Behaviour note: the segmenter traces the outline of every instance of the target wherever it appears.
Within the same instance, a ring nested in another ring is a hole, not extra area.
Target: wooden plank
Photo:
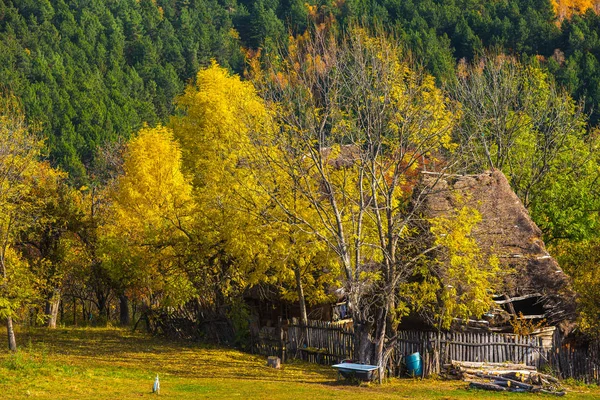
[[[517,301],[523,300],[534,297],[539,297],[542,295],[538,293],[533,293],[535,294],[526,295],[510,298],[503,300],[494,300],[495,303],[500,305],[503,304],[511,303]]]

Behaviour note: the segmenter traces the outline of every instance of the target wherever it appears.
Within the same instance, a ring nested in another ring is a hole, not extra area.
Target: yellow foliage
[[[546,320],[542,319],[541,321],[535,322],[531,320],[525,320],[522,312],[519,312],[519,317],[513,316],[511,319],[510,323],[513,329],[513,332],[517,335],[525,336],[530,335],[539,329],[546,325]]]
[[[0,317],[14,317],[16,312],[25,304],[33,300],[36,290],[33,277],[15,247],[20,234],[36,223],[33,213],[38,205],[33,195],[34,184],[42,184],[36,179],[44,176],[43,172],[48,171],[45,164],[40,164],[38,160],[43,144],[36,136],[33,128],[25,123],[25,117],[17,100],[13,95],[0,96],[0,281]]]
[[[267,186],[276,208],[301,230],[312,234],[315,239],[326,244],[337,257],[341,271],[340,278],[354,313],[367,314],[372,304],[377,304],[394,315],[396,322],[407,313],[408,306],[395,300],[397,287],[412,275],[413,264],[404,258],[400,243],[411,234],[409,221],[414,217],[408,206],[424,163],[431,163],[440,151],[453,149],[451,134],[459,116],[448,97],[434,83],[434,79],[406,63],[396,43],[383,35],[370,35],[365,29],[353,28],[351,33],[341,39],[318,29],[290,39],[286,58],[270,63],[264,72],[259,64],[252,64],[254,81],[266,98],[272,101],[269,105],[280,127],[265,141],[272,144],[266,152],[263,145],[256,152],[268,156],[264,162],[272,181],[279,185]]]
[[[440,247],[437,268],[433,268],[433,275],[429,275],[428,271],[424,273],[424,282],[417,284],[417,294],[413,297],[419,300],[415,303],[420,307],[428,308],[427,303],[436,304],[435,318],[441,328],[448,328],[455,317],[466,319],[473,317],[479,318],[483,314],[488,311],[493,303],[491,296],[493,289],[497,283],[497,274],[499,270],[499,259],[495,256],[485,257],[471,234],[473,229],[481,220],[481,216],[477,210],[465,206],[455,211],[454,215],[446,217],[437,217],[430,220],[432,232],[435,238],[435,244]]]
[[[160,220],[176,221],[191,203],[191,185],[181,171],[181,153],[178,143],[174,141],[172,132],[168,128],[160,127],[154,128],[144,128],[128,144],[123,167],[124,175],[119,179],[115,195],[117,215],[124,221],[147,226],[152,225],[156,226],[161,224]]]
[[[181,151],[170,129],[161,126],[154,128],[143,128],[128,144],[124,158],[123,175],[119,177],[112,195],[113,203],[110,211],[112,218],[103,228],[103,244],[105,252],[105,261],[108,265],[114,278],[126,286],[134,285],[146,290],[146,296],[164,295],[163,305],[180,304],[188,299],[194,291],[187,277],[178,266],[177,258],[180,254],[177,248],[178,243],[188,239],[186,231],[193,220],[194,205],[192,197],[192,186],[181,170]]]
[[[173,130],[184,151],[183,156],[185,168],[194,175],[194,185],[198,188],[218,184],[222,186],[230,185],[239,186],[232,178],[227,182],[217,182],[226,175],[233,175],[243,161],[244,153],[248,149],[251,139],[268,126],[268,115],[264,104],[251,83],[242,81],[238,76],[231,75],[213,60],[211,66],[198,72],[195,85],[188,86],[184,95],[177,100],[178,107],[185,113],[184,117],[173,118],[172,123]]]
[[[552,4],[554,8],[556,15],[561,20],[565,18],[570,18],[574,14],[581,14],[585,13],[588,9],[592,9],[597,12],[599,8],[600,4],[597,0],[552,0]]]
[[[282,236],[261,219],[261,213],[267,205],[268,198],[264,195],[257,179],[256,151],[260,149],[258,145],[268,140],[271,129],[271,119],[263,101],[258,95],[251,82],[241,80],[237,75],[233,75],[213,61],[209,67],[198,72],[195,84],[187,87],[185,93],[176,102],[184,116],[173,118],[171,125],[177,140],[181,143],[185,170],[191,175],[194,188],[193,197],[198,209],[194,226],[195,234],[202,239],[201,248],[206,249],[204,253],[198,255],[201,259],[210,260],[213,276],[223,275],[221,289],[227,291],[241,288],[268,279],[266,271],[272,263],[269,256],[274,238]]]

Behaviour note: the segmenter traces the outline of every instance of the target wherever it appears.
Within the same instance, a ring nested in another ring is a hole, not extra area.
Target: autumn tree
[[[196,293],[185,271],[183,256],[190,239],[189,232],[194,206],[191,195],[192,186],[181,171],[181,150],[170,129],[163,127],[142,129],[127,145],[124,156],[123,173],[117,180],[111,195],[112,201],[108,210],[110,222],[101,227],[101,253],[113,286],[122,294],[127,290],[136,293],[146,306],[155,308],[181,305]]]
[[[253,135],[268,128],[269,120],[265,106],[250,82],[245,82],[213,62],[208,68],[199,71],[195,81],[176,102],[182,116],[173,118],[171,124],[176,139],[181,143],[184,172],[191,176],[193,187],[192,194],[197,207],[192,234],[194,243],[189,266],[191,275],[196,276],[203,306],[222,315],[244,311],[240,296],[246,288],[267,279],[267,271],[270,267],[269,252],[270,242],[278,233],[270,229],[260,218],[261,211],[266,207],[265,199],[257,190],[256,182],[249,167],[249,151],[252,147]],[[247,317],[234,317],[242,323],[247,323]]]
[[[575,14],[584,14],[588,9],[592,9],[596,12],[598,12],[600,8],[600,4],[595,0],[552,0],[551,2],[554,9],[557,17],[561,20],[568,18]]]
[[[534,64],[525,65],[510,57],[490,54],[484,56],[471,65],[461,64],[457,80],[452,89],[453,96],[462,104],[462,118],[455,135],[460,145],[459,153],[464,163],[463,170],[476,173],[495,168],[502,170],[509,180],[512,188],[531,213],[533,218],[543,231],[547,240],[563,238],[581,239],[594,228],[597,215],[596,197],[588,194],[594,192],[598,175],[596,150],[598,146],[597,133],[588,134],[582,107],[561,89],[556,86],[546,72]]]
[[[0,287],[0,316],[7,320],[8,346],[11,351],[16,351],[16,342],[13,324],[13,320],[18,314],[19,310],[35,296],[35,278],[28,268],[28,264],[24,261],[15,247],[19,235],[31,222],[30,214],[32,206],[28,200],[28,196],[31,189],[30,180],[34,177],[38,164],[37,159],[42,148],[42,142],[37,138],[33,129],[26,124],[18,102],[12,95],[0,96],[0,256],[0,265],[2,276],[2,281]]]
[[[320,27],[296,39],[291,39],[285,56],[273,55],[266,60],[267,66],[263,69],[257,61],[253,65],[253,78],[273,110],[280,129],[263,136],[257,148],[272,176],[286,176],[294,189],[313,210],[318,218],[310,219],[294,209],[294,203],[280,194],[281,190],[269,190],[270,198],[293,222],[325,243],[337,255],[342,271],[342,285],[348,297],[354,325],[357,358],[383,366],[400,319],[410,307],[398,296],[398,287],[412,275],[417,261],[399,257],[403,250],[398,243],[410,233],[410,222],[418,216],[418,210],[424,194],[415,189],[419,174],[426,164],[433,165],[439,152],[451,149],[451,133],[456,120],[449,99],[435,86],[433,78],[412,68],[404,62],[397,46],[382,35],[372,36],[358,28],[339,40]],[[375,345],[375,357],[371,356],[371,337]]]
[[[33,272],[40,281],[41,291],[45,301],[45,312],[48,327],[56,328],[58,313],[65,282],[78,264],[74,259],[80,247],[80,242],[77,236],[83,213],[79,207],[77,199],[78,193],[68,185],[66,174],[51,167],[48,163],[38,163],[33,178],[28,183],[28,194],[27,201],[31,206],[30,213],[31,223],[21,232],[18,242],[19,247],[28,261]]]
[[[297,190],[297,175],[280,175],[282,171],[260,167],[261,163],[254,164],[254,172],[259,174],[258,180],[263,183],[260,189],[264,194],[277,193],[277,197],[269,208],[262,213],[261,217],[272,231],[276,232],[268,249],[271,262],[271,271],[272,281],[280,287],[282,298],[291,301],[297,301],[300,309],[300,321],[303,326],[308,326],[307,305],[321,303],[334,300],[331,294],[331,289],[339,286],[340,266],[337,256],[328,245],[310,231],[306,229],[300,221],[309,221],[313,224],[318,223],[319,215]],[[285,205],[294,211],[292,215],[285,212],[276,204]]]

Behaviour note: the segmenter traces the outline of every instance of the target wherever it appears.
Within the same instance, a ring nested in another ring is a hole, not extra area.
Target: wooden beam
[[[535,297],[541,297],[543,296],[539,293],[532,293],[534,294],[530,294],[511,298],[506,298],[503,300],[495,300],[493,301],[497,304],[505,304],[527,299]]]
[[[542,319],[546,318],[546,315],[544,314],[540,315],[525,315],[521,317],[518,317],[518,319],[522,319],[526,320],[531,319]]]
[[[517,316],[517,314],[510,298],[507,294],[504,294],[504,301],[506,301],[508,305],[510,313],[514,316]]]

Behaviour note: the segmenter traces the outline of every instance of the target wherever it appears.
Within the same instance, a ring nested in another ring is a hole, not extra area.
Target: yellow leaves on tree
[[[485,257],[471,233],[476,224],[481,221],[481,216],[478,211],[467,207],[463,207],[448,217],[439,217],[431,220],[431,231],[435,237],[435,244],[441,247],[441,254],[438,258],[439,265],[434,270],[440,286],[437,293],[440,305],[437,318],[442,328],[449,328],[453,318],[457,317],[467,319],[474,316],[481,317],[485,312],[489,311],[493,303],[491,296],[493,289],[497,283],[497,276],[499,272],[499,259],[495,256]]]
[[[31,297],[31,279],[23,278],[29,274],[25,264],[14,249],[15,242],[19,234],[28,227],[32,220],[30,213],[32,205],[27,200],[31,187],[30,183],[38,165],[38,157],[43,144],[36,136],[34,131],[25,123],[25,119],[18,102],[13,95],[0,96],[0,274],[0,306],[0,317],[6,318],[9,344],[9,349],[16,350],[16,342],[12,322],[16,310],[20,309]]]
[[[574,14],[581,14],[585,13],[588,9],[592,9],[596,12],[598,12],[600,8],[600,3],[596,0],[552,0],[552,4],[556,13],[557,17],[561,20],[565,18],[570,18]]]
[[[169,230],[173,227],[185,226],[190,213],[191,197],[191,186],[181,170],[181,150],[170,129],[163,127],[144,128],[128,144],[123,166],[124,174],[119,179],[115,198],[116,202],[116,209],[121,220],[134,229],[142,228],[156,230],[162,228]]]
[[[202,257],[216,270],[223,274],[224,287],[236,286],[241,287],[264,278],[264,268],[268,264],[266,247],[268,236],[261,222],[257,221],[257,215],[264,206],[265,199],[261,197],[251,168],[253,143],[261,140],[261,136],[270,128],[270,119],[263,102],[258,96],[252,84],[244,81],[213,62],[209,67],[198,72],[195,84],[189,86],[177,102],[179,109],[186,115],[172,119],[173,130],[182,147],[184,164],[193,179],[195,200],[199,211],[196,221],[196,230],[203,241],[202,248],[207,250]]]
[[[408,303],[406,308],[411,308],[422,315],[430,318],[432,324],[440,329],[448,329],[455,318],[469,319],[473,317],[478,318],[491,309],[493,288],[498,284],[499,261],[496,256],[485,256],[471,234],[473,230],[481,220],[481,216],[477,210],[464,206],[447,216],[431,218],[429,222],[433,239],[435,259],[433,263],[427,258],[415,271],[415,280],[402,285],[402,294]]]
[[[280,129],[276,130],[271,141],[278,153],[266,162],[276,176],[287,177],[293,196],[276,185],[270,191],[273,201],[296,227],[325,243],[337,257],[342,270],[340,277],[352,310],[357,340],[356,357],[366,362],[367,337],[376,334],[377,360],[384,365],[385,335],[397,327],[398,320],[390,317],[398,307],[398,288],[412,273],[415,264],[405,256],[400,242],[410,233],[409,226],[417,214],[408,207],[423,164],[437,157],[438,152],[451,149],[451,134],[457,117],[447,96],[435,86],[432,78],[405,63],[396,42],[382,35],[371,35],[363,29],[354,28],[349,35],[339,38],[327,31],[318,29],[290,41],[290,49],[283,60],[277,58],[261,71],[253,71],[252,75],[264,98],[268,100]]]
[[[156,128],[144,128],[128,143],[123,165],[124,173],[118,180],[113,194],[112,219],[103,232],[105,253],[113,278],[127,287],[134,287],[145,290],[145,294],[152,303],[160,301],[162,305],[180,304],[190,297],[194,290],[178,263],[180,254],[179,246],[188,240],[187,231],[190,227],[193,212],[192,187],[181,170],[181,151],[170,130],[160,126]]]
[[[187,87],[184,95],[177,100],[178,107],[186,115],[173,118],[172,125],[175,136],[181,145],[185,168],[193,175],[195,188],[201,188],[219,185],[222,179],[229,177],[227,188],[233,190],[240,186],[233,177],[241,172],[240,167],[244,160],[244,153],[248,150],[251,138],[263,130],[268,122],[266,109],[251,83],[242,81],[238,76],[229,74],[226,69],[213,62],[211,66],[198,72],[195,84]],[[221,193],[216,191],[217,196]]]

